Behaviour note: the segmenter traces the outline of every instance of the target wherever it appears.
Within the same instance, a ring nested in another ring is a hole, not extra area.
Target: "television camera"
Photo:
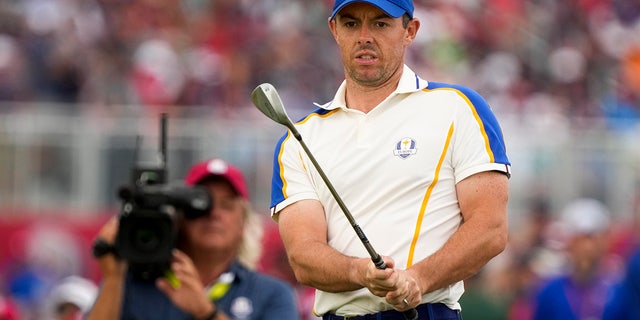
[[[177,222],[179,218],[194,219],[208,214],[212,206],[213,200],[205,188],[197,186],[187,186],[182,183],[167,183],[166,150],[167,115],[161,114],[160,151],[160,165],[141,164],[137,160],[139,147],[136,146],[135,164],[131,171],[130,184],[121,187],[118,192],[118,197],[122,200],[119,216],[119,226],[114,246],[115,253],[122,259],[128,262],[128,271],[135,277],[145,280],[152,280],[165,275],[169,268],[172,252],[175,247],[177,239]]]

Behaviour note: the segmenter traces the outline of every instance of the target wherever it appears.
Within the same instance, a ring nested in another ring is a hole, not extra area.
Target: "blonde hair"
[[[254,212],[249,201],[243,198],[243,205],[244,222],[242,242],[241,243],[238,252],[238,260],[244,265],[250,269],[255,270],[262,253],[263,222],[259,214]]]

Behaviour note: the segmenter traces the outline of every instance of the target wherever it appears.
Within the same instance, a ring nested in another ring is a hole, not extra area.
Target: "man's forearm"
[[[456,189],[463,221],[459,228],[447,241],[442,248],[410,268],[409,272],[419,281],[419,285],[423,294],[436,290],[466,279],[476,273],[491,259],[503,251],[506,246],[508,233],[507,224],[508,178],[499,172],[485,171],[468,177],[457,184]]]
[[[292,253],[291,264],[297,278],[300,283],[328,292],[340,292],[356,290],[364,287],[360,282],[361,276],[357,273],[367,268],[363,265],[367,264],[369,260],[365,258],[358,258],[345,256],[334,249],[322,244],[308,246],[304,252],[298,251]]]
[[[364,283],[359,273],[364,271],[369,260],[364,258],[358,258],[346,256],[328,245],[326,237],[327,229],[323,207],[318,201],[310,200],[301,200],[287,207],[279,214],[279,230],[286,249],[289,261],[298,281],[303,284],[328,292],[337,292],[350,291],[362,288]]]
[[[460,228],[447,242],[443,247],[428,257],[413,266],[409,270],[418,280],[423,294],[439,289],[468,278],[476,273],[491,259],[504,250],[506,243],[506,225],[497,225],[488,229],[477,229],[468,224],[463,224]]]
[[[98,296],[87,319],[88,320],[107,320],[120,319],[124,285],[124,279],[117,277],[112,277],[110,278],[105,278],[102,283]]]

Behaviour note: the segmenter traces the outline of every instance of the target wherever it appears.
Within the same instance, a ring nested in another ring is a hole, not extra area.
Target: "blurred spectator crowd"
[[[193,106],[210,108],[232,118],[251,106],[250,93],[255,86],[266,81],[276,85],[291,115],[298,116],[314,108],[310,103],[330,101],[343,76],[338,53],[326,24],[332,0],[5,0],[0,2],[0,113],[17,112],[27,103],[36,102],[70,112],[95,112],[108,115],[154,113],[169,106],[187,114]],[[498,116],[504,114],[514,115],[526,121],[580,126],[597,124],[618,131],[640,129],[640,0],[415,0],[417,17],[423,22],[417,40],[410,48],[407,64],[428,80],[463,84],[473,87],[487,98]],[[589,218],[571,218],[571,214],[550,206],[544,197],[532,199],[521,224],[512,227],[509,248],[467,283],[467,292],[462,300],[464,319],[534,319],[537,298],[549,279],[565,274],[573,275],[575,264],[586,265],[588,279],[599,279],[593,290],[603,294],[624,277],[626,262],[640,242],[640,196],[629,201],[628,212],[609,212],[595,204],[608,219],[582,225]],[[98,280],[83,269],[53,273],[43,270],[52,263],[35,257],[7,270],[7,261],[3,261],[0,283],[0,319],[41,319],[52,314],[50,304],[80,289],[89,297],[93,289],[82,280],[67,278],[75,273],[96,284]],[[276,234],[266,239],[264,271],[293,281]],[[301,306],[307,316],[311,305],[308,288],[300,288]],[[595,244],[574,244],[572,238],[597,237]],[[597,312],[605,306],[586,303],[585,313]],[[80,300],[75,306],[83,311],[90,302]],[[67,307],[56,305],[55,311],[69,311]]]
[[[233,115],[250,104],[250,92],[258,84],[269,81],[276,86],[291,110],[309,111],[313,102],[327,102],[343,77],[338,54],[326,24],[332,0],[165,0],[6,0],[0,2],[0,102],[43,101],[65,104],[59,108],[89,105],[103,113],[145,112],[169,105],[188,110],[188,106],[206,106]],[[471,86],[486,96],[497,113],[514,113],[544,121],[554,117],[574,119],[593,117],[607,120],[606,125],[626,129],[640,118],[640,6],[639,0],[457,0],[415,0],[416,16],[422,20],[422,28],[410,51],[408,63],[428,80],[459,83]]]

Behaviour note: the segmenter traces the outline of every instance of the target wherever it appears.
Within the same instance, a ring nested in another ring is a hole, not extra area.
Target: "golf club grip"
[[[387,267],[386,263],[384,261],[379,254],[375,257],[372,257],[372,260],[375,265],[377,269],[382,270],[386,269]]]
[[[376,267],[378,269],[382,270],[387,268],[386,264],[383,260],[380,255],[375,256],[377,257],[372,257],[372,260]],[[406,320],[418,320],[418,313],[416,309],[409,309],[411,310],[404,311],[403,314]]]

